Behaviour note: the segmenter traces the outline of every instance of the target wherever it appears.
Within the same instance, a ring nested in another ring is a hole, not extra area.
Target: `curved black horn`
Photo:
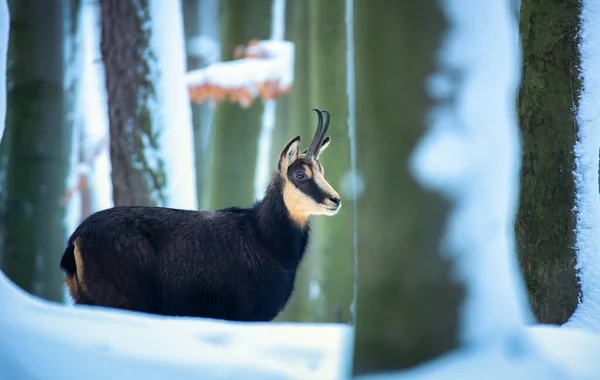
[[[317,109],[313,109],[318,115],[318,122],[317,129],[314,135],[310,145],[306,153],[306,157],[307,159],[311,159],[316,149],[319,145],[321,141],[322,137],[323,127],[323,117],[321,111]]]

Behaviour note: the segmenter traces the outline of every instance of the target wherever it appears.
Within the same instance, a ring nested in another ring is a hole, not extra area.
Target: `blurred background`
[[[321,159],[328,181],[341,194],[343,207],[335,217],[314,217],[309,248],[298,275],[295,294],[278,321],[354,323],[355,286],[361,296],[360,308],[367,332],[358,335],[384,338],[393,323],[396,344],[407,349],[402,359],[407,366],[456,345],[460,309],[466,289],[453,275],[454,267],[441,244],[450,207],[449,200],[419,187],[409,170],[410,155],[427,128],[427,112],[436,102],[426,92],[427,78],[437,69],[436,54],[448,25],[435,1],[355,1],[350,15],[345,0],[174,0],[161,2],[112,0],[9,0],[10,24],[7,83],[8,97],[6,129],[0,145],[0,267],[18,286],[35,295],[55,302],[70,303],[58,264],[70,234],[90,213],[116,205],[150,205],[194,209],[213,209],[231,206],[248,206],[262,197],[284,144],[299,133],[305,148],[315,131],[316,118],[312,108],[330,110],[332,144]],[[510,8],[519,27],[522,78],[515,104],[522,141],[522,160],[519,207],[514,228],[520,262],[535,321],[562,325],[574,312],[580,292],[576,274],[573,147],[576,139],[575,116],[571,107],[579,90],[577,38],[579,9],[573,2],[513,1]],[[450,73],[458,83],[462,73]]]

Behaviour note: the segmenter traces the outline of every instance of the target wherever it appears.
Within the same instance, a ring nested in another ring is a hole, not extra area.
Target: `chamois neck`
[[[301,258],[305,248],[310,228],[308,221],[302,226],[292,219],[289,212],[286,207],[283,196],[283,181],[279,176],[275,175],[268,187],[265,195],[263,199],[255,204],[255,209],[257,213],[257,217],[258,227],[266,238],[272,242],[275,246],[287,251],[291,250]]]

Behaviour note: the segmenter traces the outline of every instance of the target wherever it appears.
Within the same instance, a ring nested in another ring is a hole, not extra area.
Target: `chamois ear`
[[[326,136],[323,140],[320,149],[317,151],[316,156],[317,161],[320,155],[329,145],[331,141],[331,140],[330,136]]]
[[[279,160],[278,167],[280,171],[285,170],[296,160],[299,152],[299,145],[301,138],[299,135],[288,142],[285,147],[281,151]]]

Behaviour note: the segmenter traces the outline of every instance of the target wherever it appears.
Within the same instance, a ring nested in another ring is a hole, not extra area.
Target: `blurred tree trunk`
[[[254,179],[258,146],[258,138],[261,128],[263,107],[260,100],[256,100],[251,107],[245,109],[236,104],[228,102],[219,103],[215,109],[211,148],[212,160],[210,179],[209,200],[206,207],[213,208],[219,208],[231,206],[250,206],[254,199]],[[222,0],[221,5],[221,23],[220,27],[221,43],[221,56],[223,61],[232,60],[235,46],[247,44],[250,39],[269,39],[271,27],[271,12],[272,0]]]
[[[320,159],[326,171],[326,179],[341,195],[343,207],[335,217],[315,217],[312,221],[313,230],[309,252],[311,264],[311,277],[320,290],[319,295],[311,305],[311,321],[351,323],[350,306],[352,302],[354,269],[353,262],[352,229],[353,206],[350,189],[344,187],[343,178],[349,174],[351,168],[347,120],[348,116],[348,102],[346,90],[346,43],[345,0],[332,0],[325,2],[318,0],[310,0],[310,52],[309,60],[310,102],[312,107],[329,110],[331,114],[331,124],[328,132],[333,142]],[[309,126],[315,127],[316,115],[307,108],[305,112],[309,113],[313,118]]]
[[[66,194],[71,165],[78,82],[78,39],[81,1],[32,1],[14,0],[9,2],[11,21],[10,29],[7,114],[6,151],[8,155],[5,180],[5,234],[2,268],[14,282],[28,292],[50,300],[60,301],[64,299],[63,276],[58,267],[68,233],[65,227],[66,207],[61,201]]]
[[[575,253],[574,168],[573,148],[576,140],[577,124],[575,119],[580,87],[579,74],[578,30],[580,10],[580,1],[522,0],[520,22],[523,56],[523,78],[520,90],[518,107],[523,151],[519,205],[516,227],[516,235],[520,261],[535,317],[542,323],[562,324],[567,321],[576,308],[580,290],[575,269],[576,259]]]
[[[273,170],[275,170],[279,157],[281,151],[287,142],[297,134],[297,127],[291,117],[292,99],[292,95],[295,90],[297,84],[294,80],[290,93],[281,95],[277,98],[275,126],[273,131],[271,153],[269,163],[273,166]],[[295,43],[296,35],[302,35],[300,28],[302,25],[295,26],[296,20],[303,18],[306,13],[307,5],[307,0],[285,0],[285,25],[284,40],[291,41]],[[295,49],[296,54],[298,46],[296,44]],[[296,70],[296,64],[294,61],[294,70]],[[307,29],[305,25],[303,29]],[[309,112],[308,108],[305,112]]]
[[[8,166],[8,162],[10,155],[10,147],[9,143],[10,137],[8,136],[10,131],[8,129],[4,129],[3,136],[0,136],[1,139],[0,144],[0,262],[2,264],[5,241],[6,213],[6,201],[7,197],[6,180],[6,173]]]
[[[219,59],[219,52],[215,51],[218,47],[219,29],[219,0],[182,0],[182,9],[187,55],[187,71],[204,68]],[[207,186],[210,186],[208,179],[210,164],[210,147],[209,143],[214,106],[208,101],[201,104],[190,102],[194,135],[196,182],[198,206],[201,210],[206,202]]]
[[[286,38],[294,43],[294,83],[288,99],[288,108],[286,113],[278,104],[278,118],[274,133],[273,145],[275,152],[275,163],[282,148],[290,139],[299,134],[302,136],[301,149],[305,149],[310,142],[316,128],[317,114],[310,109],[315,108],[310,101],[310,45],[309,10],[311,5],[309,0],[290,0],[286,7]],[[311,277],[312,255],[307,252],[297,274],[294,292],[285,309],[278,317],[277,321],[286,321],[299,322],[310,321],[312,317],[312,310],[310,302],[310,283]],[[285,122],[280,121],[284,117]],[[277,137],[285,134],[285,137]]]
[[[409,368],[443,354],[458,346],[460,313],[465,291],[463,285],[455,282],[452,266],[441,242],[448,218],[449,205],[446,200],[420,187],[409,171],[409,161],[417,142],[426,131],[430,108],[433,104],[426,93],[428,76],[434,72],[445,20],[436,1],[396,2],[375,5],[372,1],[356,0],[354,10],[356,101],[356,120],[359,173],[366,185],[364,194],[359,197],[359,233],[358,292],[353,373],[357,375]]]
[[[140,0],[136,2],[115,0],[101,0],[101,53],[104,64],[109,116],[111,171],[114,205],[163,205],[166,201],[164,191],[165,184],[164,161],[159,157],[148,158],[147,151],[158,149],[157,128],[153,120],[152,109],[156,97],[151,66],[155,57],[150,45],[151,38],[149,0]]]

